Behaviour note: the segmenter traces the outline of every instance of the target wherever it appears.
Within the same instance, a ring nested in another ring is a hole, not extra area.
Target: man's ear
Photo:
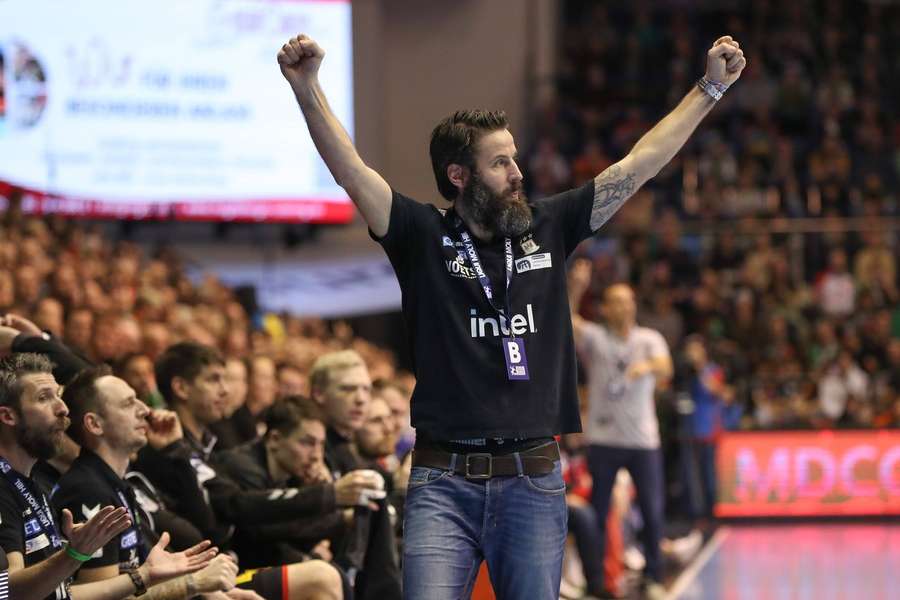
[[[82,424],[73,424],[76,426],[80,425],[89,433],[98,437],[102,436],[104,430],[103,429],[102,421],[99,415],[92,412],[88,412],[83,417]]]
[[[310,395],[313,401],[320,405],[320,406],[324,406],[325,402],[325,397],[324,393],[322,389],[318,387],[311,387],[310,391]]]
[[[184,378],[179,376],[173,377],[170,385],[174,395],[179,401],[187,397],[188,393],[188,383]]]
[[[15,410],[11,407],[7,406],[0,406],[0,424],[1,424],[13,427],[17,425],[19,419],[17,414]]]
[[[447,168],[447,176],[450,181],[460,192],[464,189],[468,182],[470,174],[470,170],[466,167],[456,163],[451,163]]]

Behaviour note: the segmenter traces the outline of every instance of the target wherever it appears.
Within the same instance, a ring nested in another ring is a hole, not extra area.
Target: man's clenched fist
[[[706,77],[709,82],[730,85],[740,77],[742,71],[746,65],[746,60],[738,42],[730,36],[723,36],[715,42],[708,52]]]
[[[305,83],[316,77],[325,53],[317,43],[305,34],[300,34],[290,39],[282,47],[277,56],[278,63],[285,78],[293,85]]]

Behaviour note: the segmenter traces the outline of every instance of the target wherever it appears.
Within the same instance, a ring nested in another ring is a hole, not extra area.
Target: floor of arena
[[[868,600],[900,599],[900,588],[897,569],[900,564],[900,524],[812,524],[721,527],[693,562],[673,583],[667,596],[671,600],[765,600],[796,599],[827,600],[864,598]]]

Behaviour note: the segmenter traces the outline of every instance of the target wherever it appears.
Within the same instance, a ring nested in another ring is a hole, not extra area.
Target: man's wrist
[[[156,583],[153,579],[149,568],[146,563],[134,570],[141,578],[144,583],[145,587],[150,587]]]
[[[720,100],[729,86],[728,84],[711,80],[705,75],[698,80],[697,85],[700,89],[716,101]]]
[[[185,590],[187,598],[192,598],[198,594],[196,581],[193,574],[188,574],[185,578]]]

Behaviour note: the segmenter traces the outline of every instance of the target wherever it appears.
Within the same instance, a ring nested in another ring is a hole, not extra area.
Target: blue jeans
[[[410,475],[404,518],[403,584],[404,598],[411,600],[450,600],[469,598],[482,561],[486,561],[493,589],[499,600],[558,600],[563,554],[567,530],[566,488],[562,478],[560,464],[556,460],[554,470],[547,475],[496,477],[486,480],[469,480],[450,471],[426,467],[413,467]]]
[[[626,468],[630,474],[636,490],[637,498],[644,525],[641,536],[646,560],[646,575],[656,581],[662,581],[663,565],[659,545],[663,530],[665,493],[661,449],[638,449],[593,445],[588,447],[589,470],[593,479],[592,501],[597,517],[599,539],[601,546],[601,555],[605,554],[606,532],[606,522],[610,505],[611,492],[619,469]]]
[[[716,499],[716,474],[715,470],[716,450],[715,442],[703,440],[688,439],[682,443],[681,456],[681,462],[686,489],[687,506],[689,514],[694,520],[713,516]]]

